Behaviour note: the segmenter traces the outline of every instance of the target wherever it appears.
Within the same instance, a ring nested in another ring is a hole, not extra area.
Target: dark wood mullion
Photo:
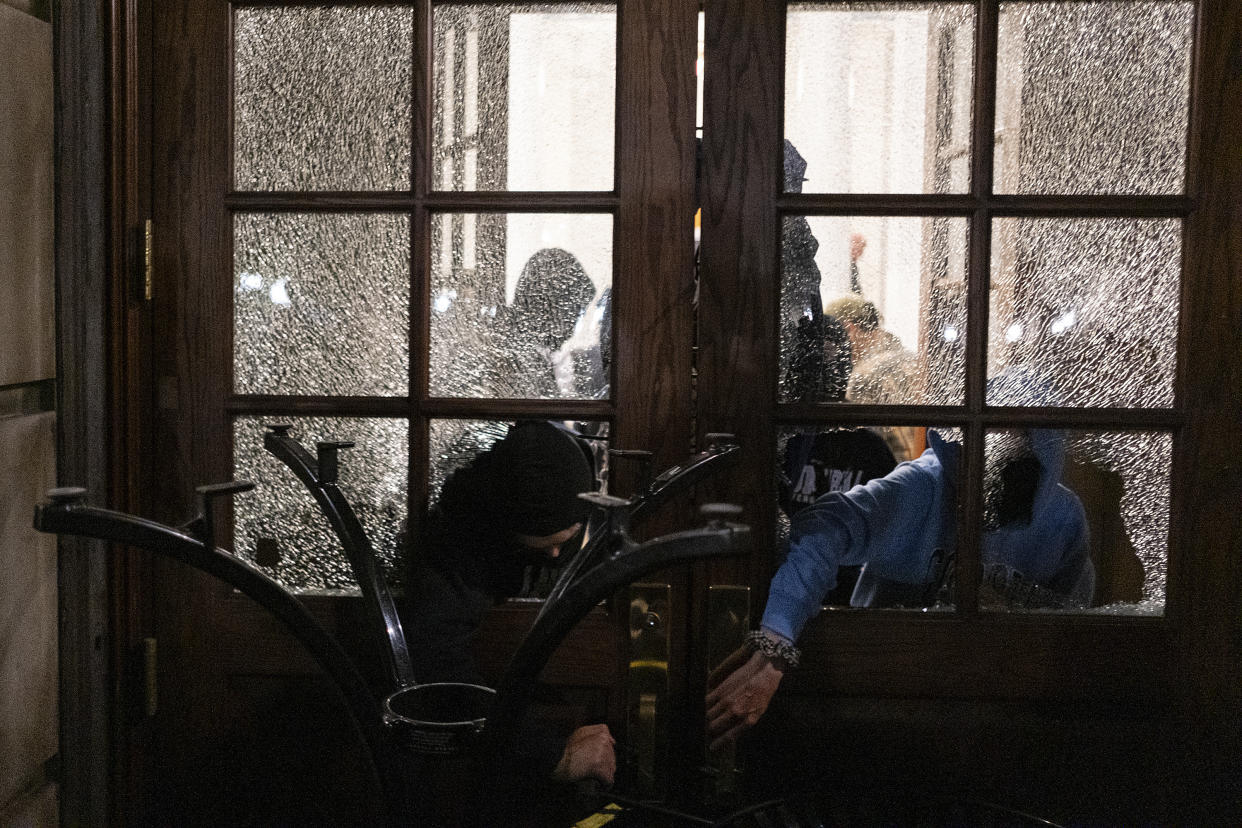
[[[612,402],[598,400],[544,399],[426,398],[419,406],[423,414],[433,418],[466,418],[511,420],[521,418],[530,418],[611,421],[616,414]]]
[[[248,191],[231,191],[225,197],[225,206],[236,212],[255,212],[274,213],[297,212],[302,213],[325,212],[407,212],[414,209],[417,202],[411,193],[397,191],[389,192],[311,191],[268,192]]]
[[[465,191],[459,192],[437,191],[426,195],[425,202],[429,208],[437,211],[474,212],[548,212],[599,213],[615,211],[619,204],[618,196],[613,193],[597,191],[556,191],[538,192],[516,191]]]
[[[233,395],[225,399],[224,408],[232,416],[271,414],[285,416],[346,416],[383,417],[406,416],[410,410],[407,397],[329,396]]]
[[[149,486],[159,493],[146,516],[176,525],[195,513],[194,487],[231,478],[233,433],[225,402],[232,393],[233,325],[232,302],[232,216],[223,199],[233,185],[229,177],[231,147],[231,10],[228,2],[152,3],[152,203],[162,231],[156,234],[154,247],[157,282],[152,303],[154,345],[151,372],[159,390],[157,409],[150,425],[156,460]],[[232,595],[218,581],[189,567],[154,556],[155,632],[160,641],[159,664],[160,698],[155,722],[154,755],[170,772],[155,783],[154,806],[172,791],[183,791],[211,737],[188,739],[185,734],[217,734],[222,700],[229,698],[228,680],[219,669],[214,647]],[[231,525],[231,509],[225,507],[221,525]]]
[[[703,333],[699,359],[697,415],[702,432],[724,431],[736,434],[743,451],[742,467],[713,489],[716,496],[744,506],[744,522],[751,524],[756,550],[744,561],[706,565],[707,584],[749,584],[756,591],[751,603],[755,616],[761,613],[772,572],[773,556],[776,450],[773,425],[778,359],[778,307],[781,228],[777,203],[782,187],[782,114],[786,9],[783,3],[755,3],[748,0],[725,0],[706,4],[704,76],[699,326]]]
[[[1194,200],[1186,196],[1042,195],[988,195],[882,194],[783,194],[776,199],[777,208],[784,213],[804,215],[941,216],[971,216],[977,209],[988,209],[994,216],[1079,217],[1089,218],[1110,217],[1166,218],[1186,216],[1194,207]]]
[[[140,278],[145,246],[145,221],[153,217],[151,206],[151,123],[150,112],[151,54],[142,38],[150,32],[150,0],[128,0],[112,5],[112,130],[113,152],[112,187],[111,312],[116,323],[111,336],[111,495],[107,501],[114,508],[136,514],[148,514],[149,489],[145,486],[153,460],[149,425],[153,418],[153,388],[146,378],[151,376],[151,310]],[[111,576],[112,666],[115,674],[120,674],[154,629],[153,575],[150,555],[133,549],[117,556]],[[114,789],[110,801],[110,823],[129,824],[152,820],[143,779],[152,772],[150,722],[135,723],[122,716],[113,716],[111,729]],[[136,709],[138,689],[130,682],[118,682],[115,702],[129,710]]]
[[[1174,406],[1185,412],[1188,401],[1197,396],[1195,378],[1202,375],[1202,369],[1192,376],[1189,371],[1198,337],[1192,335],[1201,331],[1197,322],[1192,325],[1196,295],[1202,295],[1204,289],[1192,278],[1203,266],[1204,228],[1211,226],[1203,211],[1220,210],[1219,205],[1212,203],[1213,188],[1200,169],[1211,144],[1205,135],[1205,98],[1219,93],[1220,75],[1206,73],[1215,68],[1211,63],[1220,58],[1207,48],[1212,34],[1204,25],[1212,10],[1200,1],[1195,10],[1187,134],[1185,196],[1197,202],[1200,211],[1192,212],[1182,224],[1182,261],[1174,386]],[[1191,422],[1176,436],[1173,445],[1173,484],[1170,500],[1170,523],[1165,595],[1165,615],[1176,625],[1194,614],[1195,597],[1192,593],[1196,567],[1189,558],[1198,542],[1184,534],[1193,522],[1187,512],[1191,498],[1186,494],[1195,452],[1190,441],[1203,424]]]
[[[970,195],[898,194],[826,194],[782,193],[775,198],[775,206],[783,215],[930,216],[969,216],[979,205],[977,199]]]
[[[1173,218],[1186,216],[1195,206],[1192,198],[1184,196],[1046,195],[993,195],[985,201],[984,206],[988,207],[993,217],[1054,217],[1109,218],[1113,217],[1136,218]]]
[[[1184,412],[1171,409],[1084,408],[1010,408],[988,407],[975,414],[962,407],[939,406],[863,405],[845,403],[803,404],[781,404],[776,410],[775,421],[784,424],[814,423],[867,425],[926,426],[934,424],[963,427],[976,420],[988,428],[1027,427],[1059,427],[1075,429],[1131,431],[1149,430],[1166,431],[1179,429],[1187,422]]]
[[[967,274],[966,403],[969,419],[964,430],[964,462],[957,481],[959,520],[954,600],[958,613],[970,616],[978,611],[978,591],[982,573],[980,550],[982,528],[985,426],[981,416],[984,411],[987,375],[987,332],[988,326],[992,213],[986,204],[992,193],[998,24],[998,0],[982,0],[977,8],[973,97],[973,157],[971,181],[972,192],[979,205],[971,215]]]
[[[1219,728],[1222,717],[1233,717],[1242,702],[1242,661],[1237,653],[1242,614],[1242,509],[1237,508],[1242,499],[1242,375],[1242,328],[1237,323],[1242,314],[1242,231],[1237,196],[1242,186],[1242,74],[1239,67],[1242,20],[1231,0],[1200,0],[1198,12],[1189,155],[1197,170],[1187,178],[1199,207],[1187,220],[1178,363],[1178,403],[1188,415],[1187,426],[1174,448],[1172,527],[1174,543],[1169,560],[1167,610],[1180,635],[1175,648],[1182,662],[1168,669],[1189,678],[1183,692],[1185,710],[1201,733],[1237,732],[1235,723]]]
[[[618,203],[617,195],[606,192],[543,192],[539,193],[498,191],[464,192],[416,190],[411,192],[300,191],[280,192],[232,191],[225,196],[225,205],[236,212],[407,212],[422,208],[438,212],[545,212],[600,213],[616,211]],[[417,171],[415,175],[428,175]]]
[[[617,40],[615,190],[612,365],[615,418],[611,431],[613,447],[652,451],[652,470],[661,470],[686,458],[693,440],[691,394],[693,330],[695,177],[695,64],[697,48],[697,0],[631,0],[617,5]],[[699,671],[689,612],[677,611],[669,621],[670,656],[667,767],[657,769],[667,787],[676,784],[686,768],[671,757],[692,755],[685,745],[698,739],[697,699],[702,695],[685,691]],[[671,585],[673,607],[692,607],[695,580],[686,566],[653,574],[652,580]],[[692,518],[687,501],[666,506],[641,531],[648,537],[688,526]],[[638,469],[616,465],[610,472],[610,491],[625,495],[638,489]],[[618,640],[627,641],[628,613],[622,611],[615,620]],[[625,647],[620,648],[618,668],[626,665]]]
[[[423,519],[423,508],[429,499],[430,458],[430,419],[424,404],[429,389],[430,307],[432,217],[427,205],[427,197],[432,185],[433,150],[435,145],[433,106],[435,86],[433,0],[416,0],[412,50],[412,118],[411,189],[414,203],[410,207],[410,285],[409,382],[406,402],[409,430],[407,517],[410,537],[420,537]]]

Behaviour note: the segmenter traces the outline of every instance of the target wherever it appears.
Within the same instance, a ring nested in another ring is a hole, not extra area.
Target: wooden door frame
[[[114,247],[109,173],[112,168],[109,104],[110,31],[106,4],[86,0],[62,0],[53,4],[53,60],[55,71],[55,254],[57,369],[57,484],[85,486],[96,503],[110,499],[110,475],[117,459],[108,445],[112,407],[109,378],[111,263],[109,257]],[[112,731],[118,700],[113,691],[114,667],[110,619],[112,607],[105,543],[65,537],[59,541],[58,582],[60,686],[59,809],[63,824],[107,824],[111,808]]]

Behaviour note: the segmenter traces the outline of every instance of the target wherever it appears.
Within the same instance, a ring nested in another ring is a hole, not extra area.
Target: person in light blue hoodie
[[[794,644],[808,621],[820,612],[820,598],[835,585],[838,566],[863,565],[850,604],[865,607],[924,607],[944,599],[951,583],[956,535],[957,476],[961,446],[929,430],[929,448],[917,459],[900,465],[889,474],[843,493],[831,492],[796,514],[792,522],[788,555],[772,581],[760,629],[711,676],[707,700],[708,728],[714,747],[734,739],[763,715],[785,671],[797,665],[799,654]],[[1003,602],[1028,607],[1079,608],[1089,606],[1094,590],[1094,570],[1088,552],[1087,523],[1078,496],[1060,483],[1065,441],[1056,429],[1002,434],[988,459],[997,468],[990,488],[981,556],[986,594]]]

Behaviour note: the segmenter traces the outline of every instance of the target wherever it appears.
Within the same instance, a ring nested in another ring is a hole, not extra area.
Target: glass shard
[[[358,585],[339,541],[306,488],[283,463],[262,447],[267,423],[289,423],[294,426],[290,434],[314,455],[318,441],[353,441],[356,446],[339,452],[339,485],[363,527],[393,587],[405,578],[398,543],[407,515],[408,462],[408,422],[395,419],[239,417],[234,424],[234,478],[255,481],[256,490],[234,498],[234,547],[236,555],[253,563],[296,593],[358,592]]]
[[[994,221],[989,340],[989,404],[1021,406],[1171,407],[1177,349],[1182,227],[1177,219],[1005,219]]]
[[[785,76],[786,192],[845,193],[959,193],[968,191],[974,51],[974,4],[865,3],[790,3],[787,10]],[[791,141],[796,161],[790,165]]]
[[[604,398],[608,394],[611,335],[612,216],[584,214],[440,214],[433,217],[431,324],[430,388],[432,395],[498,398]]]
[[[1001,193],[1116,194],[1176,194],[1184,190],[1189,110],[1190,73],[1195,4],[1190,2],[1008,2],[1000,4],[994,190]]]
[[[434,10],[435,84],[433,108],[436,190],[605,191],[613,189],[613,149],[615,141],[616,7],[611,3],[580,3],[552,4],[438,4]]]
[[[234,12],[234,187],[239,190],[403,190],[409,188],[411,164],[413,6],[301,6],[297,7],[243,6]]]
[[[1155,615],[1162,614],[1167,573],[1172,453],[1172,440],[1168,433],[1080,431],[1033,429],[1026,431],[994,431],[987,434],[983,566],[980,602],[982,609],[1001,611],[1057,611]]]
[[[959,218],[786,216],[783,224],[779,399],[783,402],[853,402],[873,404],[958,404],[963,398],[966,307],[965,300],[967,221]]]
[[[281,214],[236,214],[234,221],[234,387],[237,393],[270,394],[402,396],[408,389],[409,265],[409,217],[379,214]]]

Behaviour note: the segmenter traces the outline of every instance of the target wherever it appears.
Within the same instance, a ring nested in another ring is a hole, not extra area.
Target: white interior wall
[[[568,13],[517,13],[510,17],[507,173],[509,190],[572,190],[609,191],[614,187],[616,14]],[[610,215],[547,216],[515,214],[508,217],[506,260],[506,298],[511,300],[516,281],[529,257],[543,247],[560,247],[576,255],[599,292],[612,282],[612,221]]]
[[[785,134],[807,161],[805,192],[840,193],[919,193],[924,189],[926,93],[929,18],[927,10],[867,12],[822,9],[790,12],[787,27],[787,72]],[[888,233],[891,222],[880,219],[823,218],[810,220],[820,246],[816,258],[823,277],[821,293],[826,302],[849,291],[849,239],[857,231],[867,237],[867,248],[859,263],[864,296],[877,304],[887,327],[911,350],[918,347],[922,237],[914,232]]]

